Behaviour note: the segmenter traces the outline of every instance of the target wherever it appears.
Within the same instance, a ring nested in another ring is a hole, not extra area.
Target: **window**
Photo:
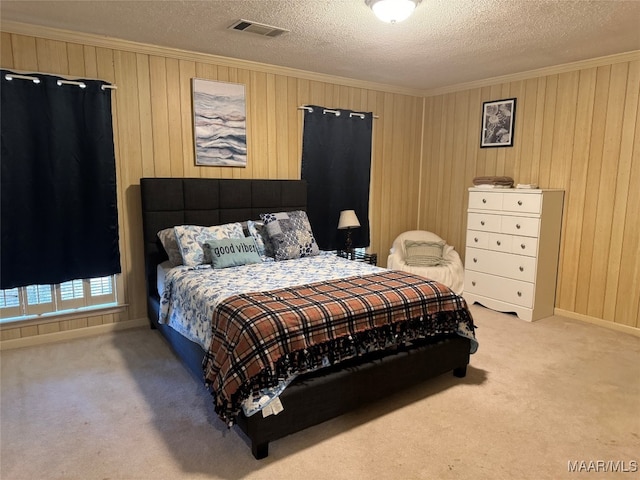
[[[351,232],[354,247],[366,247],[370,245],[370,232],[368,216],[371,171],[372,131],[373,116],[371,112],[365,113],[346,110],[336,110],[315,106],[306,106],[304,115],[301,178],[307,181],[308,187],[307,215],[313,228],[314,237],[321,250],[334,250],[343,246],[336,232],[341,210],[354,210],[361,226]]]
[[[1,123],[2,157],[0,220],[3,230],[14,234],[11,242],[3,242],[0,252],[1,271],[0,289],[26,288],[18,293],[24,315],[63,310],[77,302],[78,287],[82,290],[89,307],[92,303],[89,281],[65,284],[69,279],[87,279],[121,273],[118,229],[117,192],[111,99],[112,94],[103,81],[84,79],[75,86],[56,76],[39,74],[26,80],[23,76],[12,77],[13,73],[3,69],[0,78],[0,113],[2,118],[12,119]],[[33,255],[43,249],[43,238],[50,254]]]
[[[111,276],[79,280],[72,280],[56,285],[34,285],[4,290],[0,290],[0,318],[4,321],[22,319],[38,315],[64,313],[95,307],[112,305],[117,303],[116,275]]]

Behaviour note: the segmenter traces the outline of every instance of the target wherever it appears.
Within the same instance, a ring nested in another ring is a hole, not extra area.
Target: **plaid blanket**
[[[474,324],[465,301],[445,286],[412,274],[391,270],[383,272],[258,293],[241,294],[230,297],[220,303],[213,314],[213,338],[203,363],[206,383],[215,398],[215,409],[219,416],[231,426],[235,421],[243,399],[261,388],[272,387],[294,375],[339,362],[360,354],[404,344],[412,339],[462,331],[473,338]]]

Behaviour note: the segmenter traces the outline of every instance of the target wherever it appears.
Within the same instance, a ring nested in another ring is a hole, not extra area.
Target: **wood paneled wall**
[[[419,227],[437,232],[464,255],[466,220],[467,189],[476,175],[507,175],[513,177],[516,183],[534,183],[543,188],[560,188],[565,190],[564,209],[556,305],[558,311],[572,313],[580,317],[640,328],[640,112],[639,103],[640,81],[640,53],[631,60],[434,96],[426,98]],[[514,144],[512,148],[479,149],[482,102],[511,97],[517,97]]]
[[[118,86],[113,94],[113,114],[117,169],[119,218],[126,312],[115,317],[117,321],[145,318],[146,310],[139,185],[140,177],[151,176],[292,179],[300,178],[303,113],[297,106],[308,104],[373,112],[378,118],[374,120],[370,219],[372,244],[371,251],[377,252],[383,265],[393,240],[398,233],[416,227],[417,220],[423,97],[357,85],[352,82],[313,80],[307,75],[297,77],[288,70],[282,75],[247,62],[247,68],[232,67],[214,57],[181,55],[179,51],[150,53],[148,47],[137,49],[133,43],[122,49],[120,41],[111,48],[90,44],[81,37],[61,40],[4,31],[1,40],[1,67],[18,71],[49,73],[73,77],[100,78]],[[194,160],[192,122],[191,81],[192,77],[239,83],[246,85],[248,164],[246,168],[197,167]],[[2,328],[2,339],[9,339],[61,330],[66,327],[59,322],[40,328]],[[80,329],[85,323],[75,322]]]
[[[467,191],[475,175],[510,175],[518,182],[565,189],[560,265],[556,302],[557,312],[640,329],[640,224],[638,213],[640,205],[640,53],[630,61],[599,62],[596,66],[543,75],[431,96],[346,80],[220,58],[102,39],[69,33],[45,35],[35,26],[33,32],[2,32],[0,66],[18,71],[50,73],[73,77],[99,78],[118,85],[113,95],[113,106],[125,311],[112,315],[9,329],[2,327],[2,340],[6,340],[106,323],[139,320],[146,316],[139,189],[140,176],[181,176],[227,178],[299,178],[303,116],[297,106],[311,104],[373,112],[378,118],[374,120],[370,215],[373,250],[384,267],[392,240],[403,231],[421,227],[438,233],[464,255]],[[248,168],[195,167],[193,148],[191,85],[192,77],[241,83],[247,87]],[[479,149],[481,109],[484,101],[517,96],[514,148]]]

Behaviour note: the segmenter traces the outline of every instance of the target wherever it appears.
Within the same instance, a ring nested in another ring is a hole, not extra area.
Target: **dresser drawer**
[[[538,238],[534,237],[526,237],[512,236],[511,253],[529,256],[530,257],[537,257],[537,252]]]
[[[537,247],[538,239],[535,237],[526,237],[516,236],[508,234],[488,233],[489,238],[486,249],[492,250],[533,257],[537,257]],[[479,244],[478,248],[483,248]]]
[[[466,245],[469,246],[486,249],[489,248],[489,233],[487,232],[475,230],[467,230],[467,238]]]
[[[484,213],[476,213],[470,212],[468,215],[468,229],[475,230],[490,232],[501,232],[501,215],[488,214]]]
[[[468,230],[466,245],[472,247],[522,255],[533,257],[537,257],[537,249],[538,239],[535,237],[526,237],[495,233],[476,230]]]
[[[542,194],[509,193],[503,195],[502,205],[505,211],[528,213],[533,213],[537,214],[541,213],[542,207]]]
[[[536,266],[536,262],[535,258],[507,253],[479,249],[468,247],[466,250],[466,270],[472,270],[477,272],[493,274],[513,279],[529,282],[535,282]]]
[[[493,275],[467,270],[465,273],[465,291],[497,300],[528,308],[533,308],[534,288],[534,284]]]
[[[511,235],[495,233],[489,233],[488,249],[501,252],[512,253],[512,241],[513,237]]]
[[[540,219],[531,217],[505,216],[502,216],[501,221],[501,233],[533,237],[538,237],[539,231]]]
[[[501,211],[503,208],[503,194],[494,192],[469,192],[469,200],[468,209],[480,209]]]

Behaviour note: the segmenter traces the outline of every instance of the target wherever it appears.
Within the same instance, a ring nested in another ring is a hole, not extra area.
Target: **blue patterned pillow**
[[[205,263],[210,263],[211,259],[204,253],[203,244],[210,240],[219,240],[227,238],[244,238],[244,234],[240,223],[228,223],[230,224],[206,227],[190,225],[176,226],[174,230],[184,264],[186,266],[196,266]]]
[[[166,252],[172,267],[178,266],[183,264],[183,262],[179,247],[174,230],[174,228],[169,228],[161,230],[157,234]]]
[[[219,240],[209,240],[204,245],[206,251],[207,249],[214,269],[218,269],[257,263],[261,263],[262,261],[258,252],[258,248],[253,237],[246,237],[241,239],[235,238],[230,238]]]
[[[260,215],[265,225],[266,230],[274,250],[276,261],[300,258],[319,254],[319,248],[313,235],[311,227],[305,211],[293,211],[291,212],[285,212],[262,214]]]
[[[247,229],[251,237],[255,240],[259,254],[263,257],[273,258],[275,254],[265,227],[264,222],[258,221],[258,222],[250,220],[247,223]]]

